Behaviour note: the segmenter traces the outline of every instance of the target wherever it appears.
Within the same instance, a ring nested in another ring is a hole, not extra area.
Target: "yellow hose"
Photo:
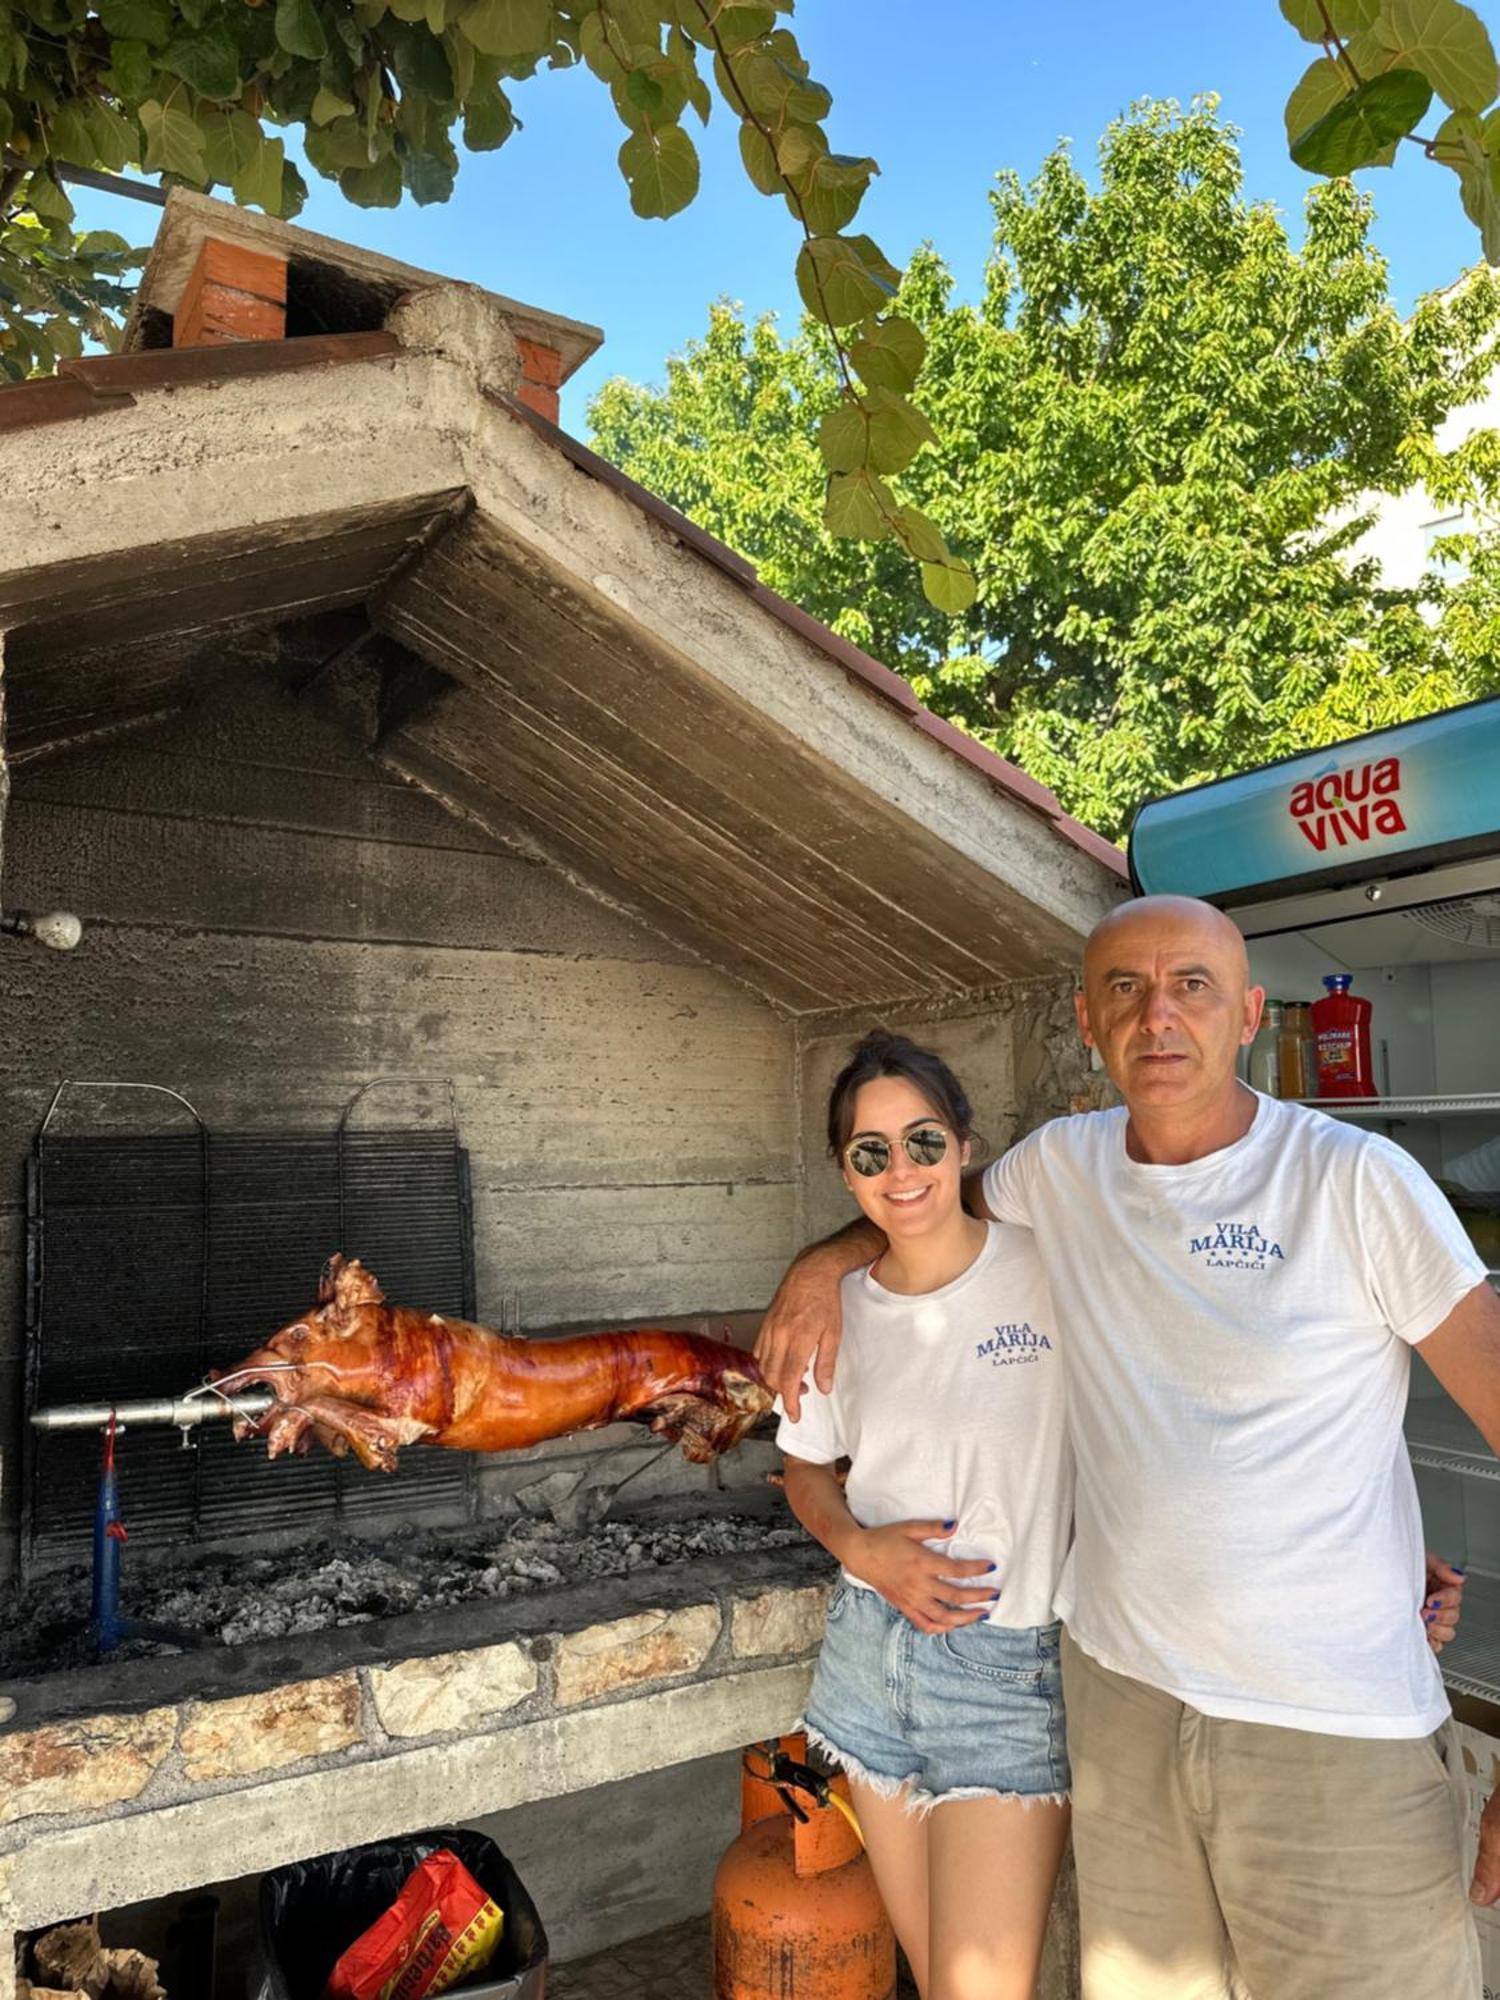
[[[856,1814],[850,1802],[844,1798],[835,1790],[830,1788],[828,1802],[837,1807],[853,1831],[862,1848],[865,1846],[864,1837]]]

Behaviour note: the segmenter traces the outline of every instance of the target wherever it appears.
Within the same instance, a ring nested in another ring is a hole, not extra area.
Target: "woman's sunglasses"
[[[855,1138],[845,1150],[844,1158],[850,1170],[861,1177],[874,1178],[884,1173],[890,1166],[893,1148],[890,1141],[877,1135]],[[900,1142],[912,1164],[929,1167],[937,1165],[947,1153],[948,1136],[940,1126],[930,1125],[918,1127],[904,1134]]]

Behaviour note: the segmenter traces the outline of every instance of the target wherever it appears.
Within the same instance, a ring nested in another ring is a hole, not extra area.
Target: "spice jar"
[[[1287,1099],[1314,1099],[1318,1094],[1317,1047],[1310,1003],[1303,1001],[1285,1002],[1279,1044],[1279,1095]]]

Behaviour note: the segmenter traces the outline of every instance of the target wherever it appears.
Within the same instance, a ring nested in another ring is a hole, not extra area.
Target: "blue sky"
[[[1286,158],[1281,107],[1313,51],[1298,41],[1271,0],[1045,0],[801,0],[793,23],[816,76],[835,94],[829,129],[836,150],[874,154],[882,167],[859,220],[897,264],[924,238],[935,242],[966,292],[975,290],[990,238],[986,188],[1001,165],[1029,176],[1057,139],[1067,136],[1087,169],[1104,126],[1134,98],[1215,92],[1243,136],[1247,192],[1281,206],[1296,236],[1308,181]],[[603,87],[584,71],[541,74],[512,93],[525,126],[499,153],[466,157],[450,205],[389,211],[355,210],[315,175],[303,224],[601,325],[607,344],[564,391],[563,422],[581,434],[587,397],[612,373],[659,381],[664,359],[703,328],[708,303],[720,295],[791,318],[798,308],[791,272],[798,238],[787,211],[751,190],[739,162],[735,124],[717,104],[709,132],[699,135],[705,174],[696,204],[666,223],[635,219],[614,159],[622,135]],[[1376,240],[1390,261],[1393,292],[1402,309],[1474,260],[1478,241],[1460,210],[1454,178],[1405,147],[1396,169],[1363,176],[1377,198]],[[89,222],[137,233],[151,212],[119,201],[89,200]]]

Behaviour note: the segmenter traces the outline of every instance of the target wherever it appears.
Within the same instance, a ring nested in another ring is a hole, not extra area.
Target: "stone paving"
[[[550,1969],[547,2000],[713,2000],[709,1920],[706,1916],[681,1923],[584,1959]],[[916,2000],[915,1988],[904,1977],[897,1990],[901,2000]]]

